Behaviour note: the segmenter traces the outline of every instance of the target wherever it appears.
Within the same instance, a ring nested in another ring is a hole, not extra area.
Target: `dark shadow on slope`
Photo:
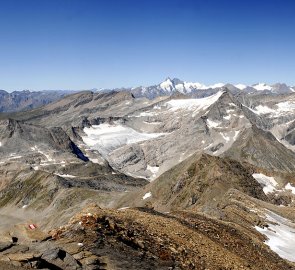
[[[74,154],[80,159],[86,162],[89,161],[89,158],[85,156],[81,150],[72,142],[71,143],[72,153]]]

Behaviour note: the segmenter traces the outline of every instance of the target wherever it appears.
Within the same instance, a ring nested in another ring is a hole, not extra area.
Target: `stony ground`
[[[125,209],[119,210],[105,210],[93,205],[88,207],[71,219],[67,225],[46,233],[36,230],[27,230],[27,239],[12,239],[6,238],[6,242],[2,242],[0,246],[0,261],[5,261],[13,264],[18,267],[26,267],[30,269],[201,269],[213,270],[230,269],[268,269],[272,270],[283,269],[295,269],[292,265],[282,259],[262,243],[263,237],[253,230],[249,232],[236,225],[207,217],[203,215],[188,211],[180,211],[163,214],[148,208]]]

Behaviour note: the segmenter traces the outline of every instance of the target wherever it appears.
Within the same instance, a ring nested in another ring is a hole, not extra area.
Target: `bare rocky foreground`
[[[275,269],[294,269],[294,265],[288,263],[272,252],[260,241],[262,237],[255,230],[249,231],[240,226],[215,219],[189,211],[179,211],[163,214],[148,208],[113,210],[104,210],[94,205],[88,207],[71,219],[67,225],[51,231],[46,235],[37,230],[27,232],[27,238],[1,243],[0,248],[0,261],[6,261],[18,267],[45,269]]]

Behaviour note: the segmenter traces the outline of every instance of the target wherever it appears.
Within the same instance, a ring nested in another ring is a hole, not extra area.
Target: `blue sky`
[[[284,82],[295,86],[295,0],[193,0],[116,0],[28,0],[24,1],[8,0],[0,0],[0,89],[10,90],[31,89],[76,89],[107,88],[156,84],[168,76],[175,77],[188,81],[197,81],[208,84],[219,82],[243,83],[250,84],[258,82]]]

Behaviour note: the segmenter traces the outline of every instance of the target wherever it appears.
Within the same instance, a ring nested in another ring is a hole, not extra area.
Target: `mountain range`
[[[278,83],[271,85],[264,83],[259,83],[252,85],[239,84],[219,83],[211,85],[206,85],[196,82],[188,82],[182,81],[176,78],[172,79],[168,78],[161,83],[157,85],[145,87],[137,87],[126,90],[134,94],[135,97],[146,97],[151,99],[157,96],[161,96],[170,95],[177,92],[194,97],[203,97],[215,93],[224,87],[233,93],[238,93],[275,94],[284,94],[291,93],[295,91],[295,87],[290,87],[283,83]]]
[[[295,215],[295,97],[294,88],[283,84],[268,85],[260,84],[250,86],[223,84],[209,86],[168,79],[156,86],[99,91],[84,91],[60,96],[55,100],[38,101],[30,100],[32,108],[21,105],[4,109],[0,116],[0,267],[10,265],[22,269],[214,269],[295,269],[294,249]]]
[[[33,91],[26,90],[18,91],[14,91],[10,93],[4,90],[0,90],[0,112],[11,112],[18,111],[27,110],[42,106],[48,104],[66,96],[66,95],[71,94],[78,91],[68,90],[55,90]]]
[[[206,85],[196,82],[186,82],[176,78],[171,79],[169,77],[159,84],[145,87],[141,86],[132,88],[100,89],[99,90],[95,88],[89,91],[97,92],[124,91],[131,92],[136,97],[146,97],[150,99],[153,99],[159,96],[170,96],[176,93],[180,93],[192,97],[203,97],[211,95],[218,92],[220,90],[225,87],[231,92],[235,94],[241,93],[254,94],[274,94],[272,95],[285,94],[295,92],[295,86],[291,87],[283,83],[278,83],[271,85],[264,83],[259,83],[252,85],[221,83],[210,85]],[[82,91],[72,90],[55,90],[33,91],[26,90],[18,91],[14,91],[10,93],[0,89],[0,112],[11,112],[27,110],[37,108],[58,100],[70,94]]]

